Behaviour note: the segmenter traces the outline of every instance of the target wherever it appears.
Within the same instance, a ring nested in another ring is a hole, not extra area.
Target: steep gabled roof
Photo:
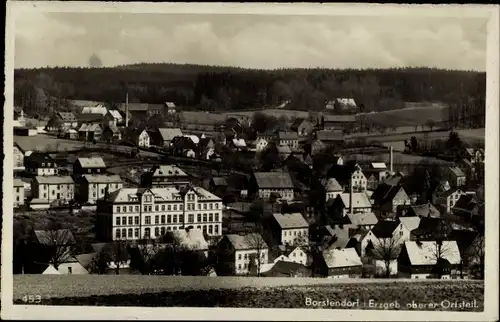
[[[289,174],[285,172],[254,172],[254,176],[257,182],[257,186],[261,189],[271,189],[275,188],[280,189],[293,189],[294,185],[292,180]]]
[[[359,213],[347,214],[347,215],[349,219],[352,224],[358,226],[369,225],[373,225],[377,224],[378,220],[374,213],[370,212],[365,212],[367,213]]]
[[[334,268],[351,267],[362,266],[362,262],[359,256],[354,248],[346,248],[342,249],[329,249],[322,252],[322,255],[326,264],[328,268]]]
[[[251,233],[249,234],[230,234],[226,235],[226,237],[232,245],[235,250],[239,250],[256,249],[258,248],[263,249],[269,249],[266,243],[260,234],[256,233]]]
[[[282,229],[306,228],[310,227],[309,226],[308,222],[305,220],[301,213],[289,213],[283,214],[275,213],[274,212],[273,217],[280,227]]]
[[[371,229],[372,233],[378,238],[390,238],[392,237],[394,232],[399,225],[400,223],[399,221],[385,220],[381,220]]]
[[[450,264],[456,265],[460,263],[461,259],[460,252],[457,243],[454,241],[444,241],[441,247],[442,251],[441,253],[441,257],[437,256],[437,250],[438,250],[436,241],[423,241],[419,242],[415,241],[408,241],[404,243],[411,265],[436,265],[438,258],[443,258],[444,259],[448,260]]]

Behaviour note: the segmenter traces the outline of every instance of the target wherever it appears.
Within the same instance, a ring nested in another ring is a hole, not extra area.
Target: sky
[[[110,66],[146,62],[156,62],[216,65],[269,69],[288,67],[358,68],[431,67],[465,70],[486,70],[486,20],[482,18],[466,18],[375,16],[309,16],[237,14],[216,15],[200,14],[103,13],[87,12],[52,13],[29,11],[15,16],[15,68],[31,68],[51,66]]]

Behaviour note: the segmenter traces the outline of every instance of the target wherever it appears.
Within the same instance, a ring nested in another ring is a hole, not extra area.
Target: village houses
[[[268,263],[269,250],[268,246],[260,234],[256,233],[249,233],[247,234],[242,233],[238,234],[226,234],[219,243],[217,247],[218,256],[225,265],[220,269],[221,273],[217,275],[246,275],[253,272],[251,272],[253,267],[256,273],[262,270],[264,265]]]
[[[189,228],[198,229],[211,236],[220,236],[222,232],[222,199],[200,187],[190,187],[179,189],[172,187],[164,188],[123,188],[110,193],[105,197],[97,201],[97,220],[96,227],[98,238],[102,240],[136,240],[146,238],[156,238],[162,236],[167,231]]]
[[[436,241],[406,241],[404,244],[398,259],[398,270],[401,275],[413,279],[421,279],[434,278],[449,279],[458,275],[458,266],[461,261],[460,252],[456,241],[443,241],[440,247]]]
[[[301,213],[273,213],[272,229],[274,238],[280,245],[290,246],[295,245],[307,245],[309,241],[309,224],[304,218]]]
[[[148,148],[150,145],[150,138],[148,133],[145,129],[141,130],[135,129],[125,129],[125,130],[122,136],[124,140],[125,140],[137,147]]]
[[[13,146],[13,154],[14,170],[21,170],[25,168],[24,161],[24,153],[20,146],[16,143],[14,143]]]
[[[76,160],[73,165],[73,173],[75,176],[87,174],[104,174],[106,171],[106,165],[102,157],[90,156],[92,157],[81,157]]]
[[[171,144],[172,140],[176,137],[181,137],[184,135],[181,130],[180,128],[159,128],[155,130],[148,131],[148,134],[150,138],[150,145],[152,145],[160,147],[169,147]]]
[[[366,191],[367,185],[367,180],[365,176],[362,171],[361,167],[355,162],[350,161],[341,165],[335,164],[328,170],[327,177],[330,178],[335,178],[340,185],[344,187],[344,189],[352,189],[355,191]]]
[[[298,148],[299,146],[299,138],[297,133],[295,132],[279,132],[278,135],[278,141],[279,145],[286,145],[290,147],[290,149],[294,150]]]
[[[313,263],[313,272],[314,276],[332,278],[354,278],[362,276],[362,261],[354,248],[347,248],[341,249],[329,248],[314,256]]]
[[[124,119],[120,111],[116,110],[108,110],[104,116],[104,118],[107,122],[108,125],[113,125],[116,127],[124,125]]]
[[[80,140],[88,141],[88,142],[100,140],[102,135],[102,129],[100,124],[84,123],[83,123],[78,130],[78,136]]]
[[[58,167],[56,163],[52,157],[48,153],[34,152],[24,158],[25,168],[27,172],[35,176],[52,176],[58,174]]]
[[[466,176],[462,170],[458,167],[457,166],[454,166],[447,168],[448,176],[448,180],[451,186],[454,188],[465,186],[466,182]]]
[[[91,174],[89,175],[82,175],[81,178],[78,178],[76,184],[76,193],[78,200],[82,202],[91,204],[95,204],[97,200],[105,197],[107,193],[110,193],[120,189],[123,187],[123,182],[119,175]]]
[[[78,126],[78,121],[74,114],[70,112],[56,112],[52,117],[47,123],[46,125],[46,129],[53,132],[59,131],[65,129],[74,129]]]
[[[296,133],[297,133],[298,136],[303,137],[307,136],[312,133],[314,126],[313,124],[304,118],[300,118],[295,119],[295,120],[290,127],[290,130]]]
[[[32,181],[31,188],[31,192],[34,199],[40,199],[48,203],[57,202],[62,202],[60,203],[68,202],[74,199],[75,187],[73,179],[69,176],[60,176],[54,175],[52,176],[36,176]]]
[[[352,193],[342,193],[338,195],[334,200],[330,199],[329,204],[337,218],[338,216],[345,217],[349,213],[362,213],[371,212],[372,206],[365,192],[354,192]],[[351,203],[351,198],[352,200],[352,206]]]
[[[178,189],[182,187],[188,186],[190,183],[190,178],[181,168],[176,165],[156,165],[146,172],[141,175],[141,186],[144,187],[155,188],[174,187]]]
[[[323,183],[326,193],[326,197],[325,201],[327,202],[331,199],[336,199],[336,197],[344,192],[344,190],[340,184],[339,184],[335,178],[330,178],[328,179],[323,179]]]
[[[447,190],[443,192],[442,192],[436,196],[436,202],[435,200],[436,205],[440,207],[442,211],[448,214],[450,214],[453,208],[463,193],[461,189],[459,188],[451,188]]]
[[[252,177],[249,183],[249,194],[262,199],[269,199],[274,192],[277,196],[277,198],[285,200],[290,201],[294,199],[294,185],[289,173],[281,171],[275,172],[254,172]]]
[[[13,184],[13,190],[14,194],[13,199],[14,207],[18,207],[24,205],[25,197],[25,192],[24,183],[21,179],[17,178],[15,178]]]

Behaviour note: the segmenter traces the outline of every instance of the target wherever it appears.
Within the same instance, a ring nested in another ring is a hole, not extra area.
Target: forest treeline
[[[441,102],[449,104],[472,104],[472,109],[484,108],[486,73],[481,72],[445,70],[428,68],[374,69],[361,70],[347,69],[293,69],[261,70],[214,66],[163,64],[138,64],[108,68],[72,68],[66,67],[14,70],[15,104],[24,108],[27,114],[45,114],[55,110],[68,109],[68,99],[91,100],[114,104],[124,101],[127,87],[130,102],[159,103],[170,101],[186,108],[197,108],[213,111],[235,110],[274,107],[286,101],[291,101],[286,109],[294,109],[318,111],[324,109],[326,101],[339,97],[355,98],[361,112],[389,110],[403,108],[405,102]]]

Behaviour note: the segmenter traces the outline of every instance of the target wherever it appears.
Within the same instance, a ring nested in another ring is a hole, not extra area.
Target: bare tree
[[[403,242],[402,238],[394,234],[391,238],[378,238],[375,242],[368,245],[369,249],[367,251],[368,255],[375,260],[383,261],[384,265],[384,274],[386,278],[390,277],[391,273],[391,264],[394,260],[398,258]]]
[[[252,233],[245,236],[249,245],[255,252],[250,255],[248,270],[249,274],[258,276],[259,277],[261,273],[262,267],[266,262],[265,258],[268,248],[267,244],[260,233]]]
[[[431,130],[432,132],[432,130],[435,125],[435,124],[434,120],[430,120],[432,119],[428,120],[427,119],[426,126]]]
[[[465,253],[465,255],[467,262],[471,267],[471,268],[476,269],[480,279],[484,279],[485,255],[485,243],[484,234],[480,232],[476,237],[471,245]]]
[[[46,260],[46,263],[52,265],[57,270],[60,265],[65,262],[73,255],[75,243],[74,237],[69,229],[61,229],[55,227],[47,230],[36,231],[35,233],[39,242],[43,249],[39,255],[42,256],[41,261]]]
[[[105,245],[102,249],[97,255],[96,261],[99,268],[105,267],[106,271],[109,266],[114,266],[113,268],[116,274],[119,275],[120,269],[124,267],[128,263],[129,259],[128,249],[129,245],[127,241],[122,240],[118,240],[111,243]],[[102,269],[97,269],[100,271]]]
[[[155,259],[158,253],[163,247],[158,240],[149,238],[144,238],[129,248],[130,252],[130,267],[139,271],[141,274],[146,275],[150,274],[154,272],[154,265]]]

